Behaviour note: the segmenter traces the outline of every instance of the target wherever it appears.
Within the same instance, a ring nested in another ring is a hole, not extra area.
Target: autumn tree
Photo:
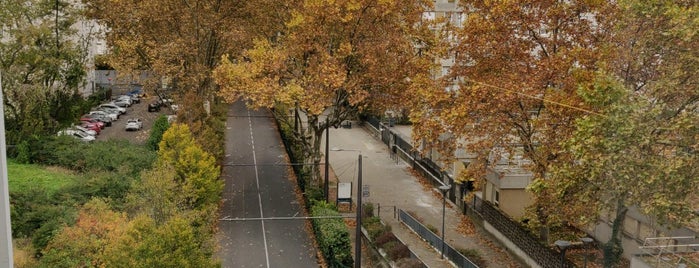
[[[65,1],[17,1],[3,1],[0,13],[0,63],[8,144],[17,144],[30,137],[55,133],[60,123],[65,123],[74,119],[78,112],[77,105],[82,99],[78,91],[79,86],[83,84],[85,59],[79,38],[71,27],[80,17],[78,11]]]
[[[189,220],[177,215],[162,224],[158,224],[152,219],[146,216],[139,216],[128,223],[124,228],[124,234],[112,240],[105,252],[104,267],[217,267],[216,261],[212,260],[210,250],[202,244]]]
[[[495,164],[500,158],[520,155],[532,163],[526,167],[532,171],[537,186],[533,222],[546,226],[550,224],[548,216],[555,213],[546,204],[551,196],[545,179],[550,163],[558,159],[561,151],[560,142],[566,140],[574,129],[574,120],[586,113],[582,101],[575,91],[581,86],[589,85],[603,53],[605,36],[608,29],[608,15],[614,8],[608,1],[572,1],[538,0],[525,3],[518,1],[469,1],[463,15],[468,17],[463,28],[457,31],[457,45],[451,50],[456,62],[447,78],[459,85],[449,92],[418,91],[411,119],[415,122],[414,131],[417,143],[426,139],[446,157],[452,156],[457,147],[465,147],[468,152],[475,154],[478,160],[459,176],[459,181],[482,176],[487,166]]]
[[[278,108],[274,114],[278,121],[294,130],[293,136],[302,145],[307,161],[312,163],[314,178],[319,179],[320,147],[322,133],[329,127],[338,126],[344,120],[352,118],[357,112],[371,109],[382,111],[402,102],[398,94],[410,87],[418,87],[430,77],[433,59],[435,36],[421,20],[423,10],[430,5],[430,1],[379,1],[353,0],[349,1],[301,1],[291,8],[291,15],[285,22],[285,27],[274,39],[256,39],[254,48],[248,49],[239,57],[232,55],[223,59],[221,66],[215,72],[216,81],[222,86],[221,95],[229,101],[244,100],[252,107]],[[293,110],[293,116],[287,115],[288,109]],[[315,179],[313,185],[320,185]]]
[[[565,144],[572,157],[556,166],[551,174],[557,197],[552,205],[565,208],[559,212],[579,226],[595,225],[600,217],[605,218],[612,224],[612,234],[604,246],[605,267],[610,267],[618,261],[623,251],[621,240],[624,219],[632,207],[649,216],[660,225],[671,227],[678,226],[696,218],[692,210],[692,190],[698,187],[699,159],[697,155],[699,131],[696,124],[699,120],[698,108],[699,94],[696,71],[699,66],[699,29],[699,7],[695,2],[677,1],[619,1],[623,16],[613,33],[613,43],[618,49],[608,60],[609,74],[600,74],[593,88],[579,90],[584,102],[599,113],[585,116],[577,121],[575,134]]]
[[[124,227],[128,221],[125,214],[113,211],[105,201],[98,199],[94,199],[84,205],[79,214],[75,225],[63,228],[50,242],[44,251],[44,256],[40,259],[41,267],[100,267],[105,264],[104,257],[104,252],[112,240],[120,236],[124,229]]]

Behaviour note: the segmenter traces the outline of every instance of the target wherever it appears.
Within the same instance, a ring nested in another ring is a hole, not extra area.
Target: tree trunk
[[[622,255],[623,251],[622,243],[621,238],[621,232],[622,224],[625,218],[628,208],[624,204],[624,198],[620,198],[617,202],[616,210],[616,214],[612,226],[611,237],[609,241],[603,245],[604,261],[604,267],[609,268],[613,267],[620,259]]]

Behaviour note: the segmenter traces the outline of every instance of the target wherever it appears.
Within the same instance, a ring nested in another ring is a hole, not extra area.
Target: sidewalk
[[[340,182],[353,182],[352,199],[356,200],[357,187],[356,182],[358,170],[357,161],[359,152],[346,150],[360,150],[362,155],[363,185],[368,185],[370,193],[369,198],[363,198],[364,203],[369,202],[374,203],[375,210],[379,204],[382,208],[380,215],[383,221],[391,226],[395,235],[407,243],[410,249],[429,267],[453,267],[449,262],[441,258],[439,253],[423,240],[394,218],[392,206],[417,215],[424,224],[437,227],[441,233],[442,219],[442,197],[437,189],[425,187],[419,182],[418,178],[412,175],[408,166],[400,160],[397,162],[391,158],[387,147],[362,127],[353,124],[351,129],[337,128],[331,128],[329,144],[331,149],[329,156],[330,165]],[[487,267],[523,267],[502,248],[485,235],[480,233],[476,230],[475,234],[465,235],[458,231],[461,222],[464,217],[454,205],[447,201],[447,205],[445,217],[445,241],[456,248],[476,249],[487,263]],[[336,186],[331,182],[332,193]],[[333,149],[342,149],[346,151],[333,151]]]

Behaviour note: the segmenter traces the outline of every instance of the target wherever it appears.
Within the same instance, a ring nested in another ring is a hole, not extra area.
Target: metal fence
[[[398,209],[398,215],[399,221],[403,223],[425,240],[436,249],[441,252],[442,248],[444,249],[444,256],[452,262],[458,267],[463,268],[477,268],[479,267],[447,243],[446,243],[437,235],[431,231],[421,223],[403,210]]]

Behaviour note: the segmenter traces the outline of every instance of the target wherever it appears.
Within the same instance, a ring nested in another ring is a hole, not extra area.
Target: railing
[[[447,243],[444,243],[439,236],[434,233],[417,220],[403,210],[398,209],[398,215],[399,221],[403,223],[407,226],[436,249],[441,252],[442,247],[444,250],[444,256],[458,267],[463,268],[477,268],[479,267]]]

